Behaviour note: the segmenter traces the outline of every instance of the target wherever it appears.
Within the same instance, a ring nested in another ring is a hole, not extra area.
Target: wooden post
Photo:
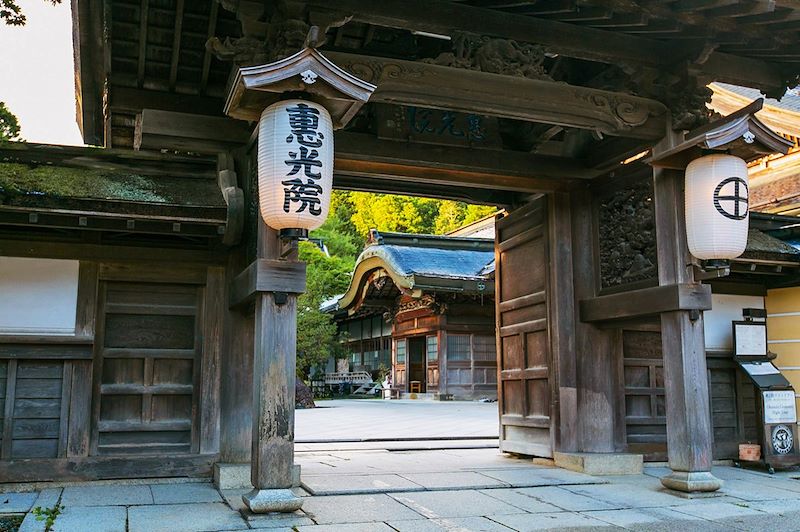
[[[682,311],[662,312],[661,319],[666,404],[668,456],[671,474],[660,480],[665,487],[685,492],[718,490],[723,483],[711,474],[713,439],[711,423],[702,311]],[[694,283],[686,237],[684,214],[684,172],[656,168],[654,172],[654,195],[658,256],[659,284]],[[670,134],[654,150],[654,154],[674,144],[675,136]]]
[[[253,412],[251,478],[254,489],[242,498],[248,508],[255,513],[280,512],[290,512],[300,509],[303,500],[292,492],[294,465],[294,410],[295,406],[297,293],[281,291],[277,285],[268,290],[256,294],[253,378]],[[259,220],[258,258],[276,259],[280,257],[281,244],[276,232]],[[288,257],[296,260],[296,248]]]
[[[578,447],[581,452],[611,453],[623,451],[621,437],[624,427],[619,418],[622,409],[618,399],[618,380],[615,375],[614,330],[601,329],[595,325],[581,321],[576,303],[575,329],[574,333],[577,361],[576,366],[577,380],[580,384],[577,391],[577,419],[579,438]],[[597,293],[594,253],[594,241],[591,191],[586,189],[573,192],[572,196],[573,284],[576,302],[583,299],[596,297]]]

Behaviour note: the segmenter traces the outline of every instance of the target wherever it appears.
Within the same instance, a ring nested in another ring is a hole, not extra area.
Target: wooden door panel
[[[189,453],[198,451],[198,389],[201,351],[202,287],[193,285],[121,282],[103,282],[100,292],[98,340],[99,346],[95,359],[96,371],[96,402],[92,449],[93,454],[124,454]]]
[[[639,330],[622,330],[622,368],[627,446],[629,451],[645,454],[645,460],[663,460],[666,456],[666,417],[664,397],[663,364],[661,334],[655,331]]]
[[[496,228],[496,298],[498,381],[498,389],[501,429],[500,444],[502,451],[541,456],[552,456],[552,426],[553,392],[551,378],[552,361],[547,323],[548,257],[545,198],[541,198],[497,221]]]

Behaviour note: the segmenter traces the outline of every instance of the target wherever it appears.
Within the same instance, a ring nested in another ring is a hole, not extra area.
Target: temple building
[[[0,479],[27,481],[210,475],[227,463],[250,469],[254,490],[245,501],[254,512],[293,511],[303,503],[289,488],[297,483],[293,433],[297,298],[305,289],[305,266],[298,260],[297,241],[325,221],[332,188],[451,199],[501,208],[491,243],[465,234],[447,239],[376,234],[339,310],[359,323],[357,360],[362,367],[388,360],[386,312],[390,314],[395,389],[475,397],[497,390],[501,452],[543,457],[667,458],[663,486],[685,492],[716,491],[723,484],[711,471],[712,461],[747,439],[753,413],[731,405],[751,403],[724,333],[746,308],[766,306],[769,340],[747,344],[761,356],[772,350],[786,373],[799,368],[793,295],[799,260],[780,238],[796,239],[794,218],[752,216],[746,166],[796,154],[796,137],[760,98],[736,101],[739,85],[779,99],[799,81],[795,2],[649,2],[385,0],[181,1],[77,0],[72,2],[77,114],[86,149],[13,144],[0,147]],[[779,187],[757,201],[773,213],[794,213],[793,199]],[[721,117],[710,113],[711,83],[728,92],[729,109]],[[776,427],[798,435],[788,413]]]
[[[376,370],[381,363],[391,370],[391,392],[396,397],[424,394],[433,397],[463,399],[497,398],[497,365],[494,310],[494,240],[481,238],[381,233],[373,230],[365,248],[357,260],[350,286],[344,294],[322,309],[333,313],[340,330],[347,333],[352,359],[352,370]]]

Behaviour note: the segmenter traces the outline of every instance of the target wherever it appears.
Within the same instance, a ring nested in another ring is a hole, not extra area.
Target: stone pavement
[[[66,507],[54,526],[55,531],[101,532],[106,531],[157,532],[259,530],[313,532],[525,531],[546,529],[569,530],[721,531],[736,530],[800,531],[800,471],[779,472],[773,476],[757,471],[718,466],[713,473],[726,481],[718,496],[695,499],[680,498],[662,489],[658,478],[667,473],[667,468],[647,467],[643,476],[593,477],[503,455],[494,449],[452,449],[434,451],[337,451],[297,453],[297,460],[303,467],[303,487],[296,491],[306,498],[302,511],[287,515],[252,516],[242,512],[241,490],[218,492],[209,483],[167,479],[145,483],[97,482],[45,488],[33,493],[12,492],[13,485],[0,485],[0,514],[23,514],[33,506],[51,507],[59,502]],[[44,526],[29,513],[23,523],[20,532],[42,531]]]
[[[318,409],[298,409],[295,414],[295,440],[299,443],[339,440],[399,439],[462,438],[469,437],[498,438],[498,416],[497,403],[482,403],[474,401],[439,401],[363,399],[359,400],[317,400]]]

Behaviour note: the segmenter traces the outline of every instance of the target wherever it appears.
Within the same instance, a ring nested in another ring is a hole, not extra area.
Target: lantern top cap
[[[683,142],[650,158],[647,162],[656,167],[676,169],[684,169],[693,160],[711,151],[715,151],[736,156],[748,162],[775,153],[787,154],[793,144],[760,121],[755,115],[762,108],[764,100],[761,98],[731,114],[687,133]]]
[[[286,94],[299,93],[325,107],[331,115],[334,128],[343,128],[369,98],[376,87],[341,69],[315,49],[307,47],[291,56],[268,64],[239,68],[229,91],[225,107],[225,113],[234,118],[245,120],[258,120],[263,110],[270,105],[284,98]]]

